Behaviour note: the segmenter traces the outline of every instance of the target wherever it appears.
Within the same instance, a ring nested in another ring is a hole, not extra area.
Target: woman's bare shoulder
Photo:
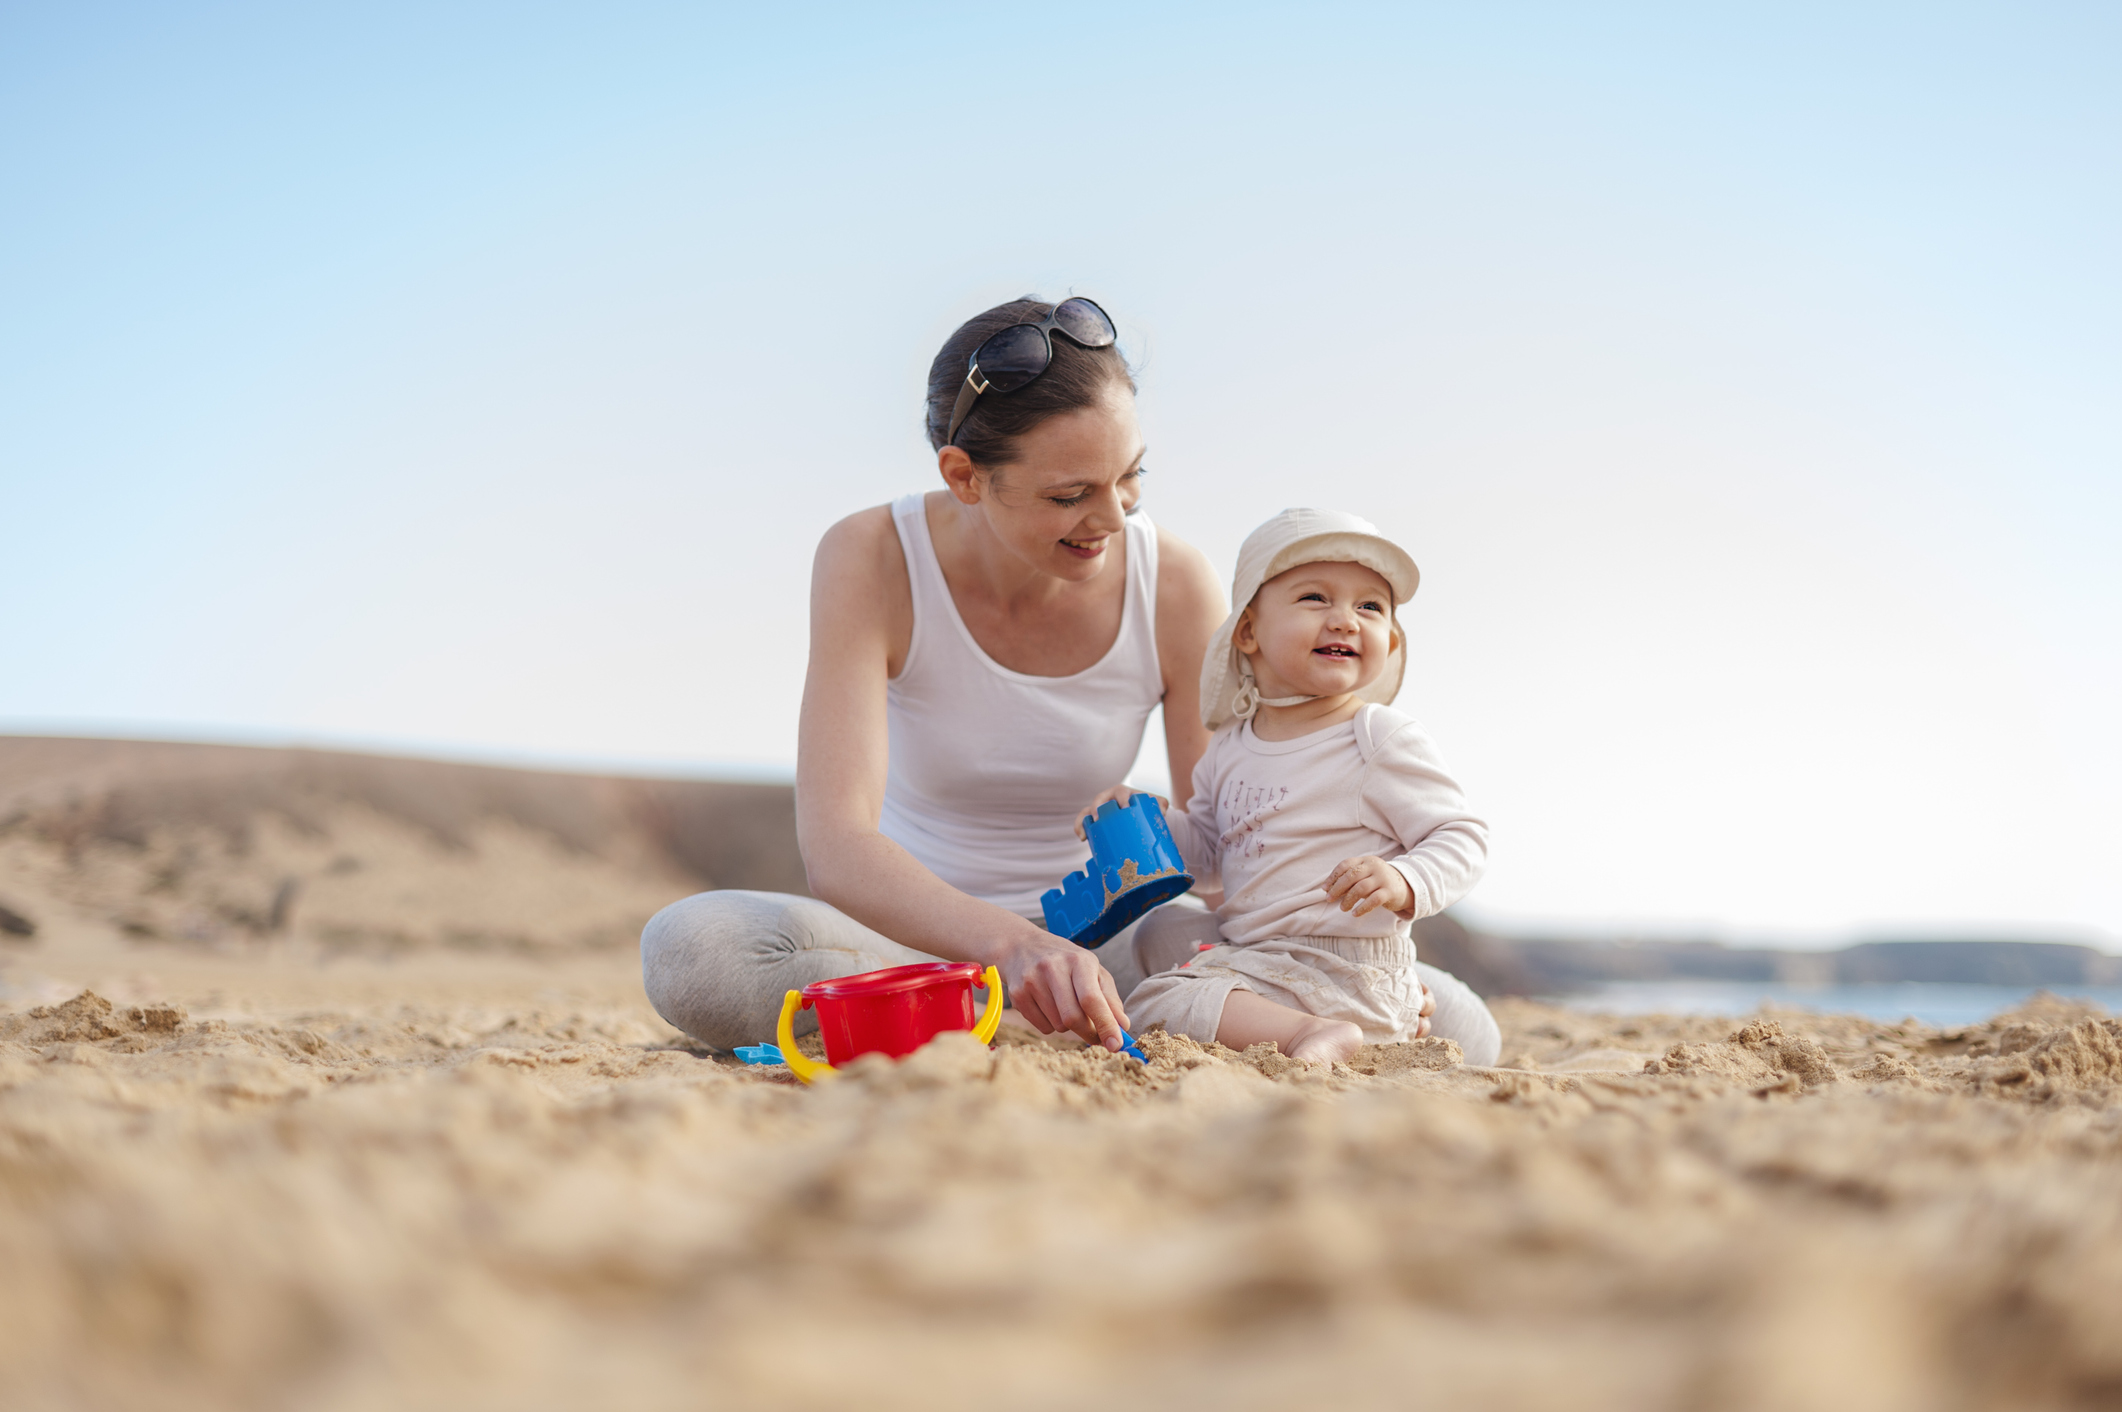
[[[816,578],[843,587],[865,586],[883,590],[896,583],[903,592],[907,582],[905,558],[890,505],[879,505],[850,514],[829,527],[819,541],[814,560]]]
[[[889,505],[861,510],[834,523],[821,538],[814,560],[810,611],[814,662],[844,658],[851,650],[859,657],[866,644],[881,648],[886,675],[897,675],[910,644],[914,614],[908,567]]]

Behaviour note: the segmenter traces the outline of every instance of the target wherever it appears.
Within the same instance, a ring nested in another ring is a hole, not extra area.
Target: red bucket
[[[983,1043],[992,1040],[1002,1009],[998,972],[974,963],[931,962],[896,967],[818,982],[787,994],[778,1037],[784,1058],[807,1083],[817,1069],[826,1072],[863,1054],[880,1053],[896,1058],[911,1054],[942,1031],[972,1031]],[[793,1045],[792,1020],[798,1008],[817,1010],[828,1065],[818,1066],[802,1060]],[[990,991],[985,1014],[976,1022],[971,991],[982,984]]]

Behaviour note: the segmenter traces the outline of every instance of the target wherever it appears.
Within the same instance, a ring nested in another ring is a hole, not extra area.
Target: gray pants
[[[677,1028],[719,1049],[772,1040],[785,992],[816,981],[938,959],[892,941],[820,901],[776,893],[721,889],[688,897],[654,915],[641,940],[644,989],[659,1014]],[[1172,969],[1220,938],[1214,914],[1189,897],[1157,908],[1097,951],[1124,1000],[1147,976]],[[1469,1065],[1493,1066],[1500,1052],[1500,1031],[1486,1006],[1472,990],[1451,975],[1417,961],[1415,972],[1436,998],[1432,1034],[1458,1042]],[[816,1029],[816,1014],[804,1010],[796,1019],[798,1033]]]

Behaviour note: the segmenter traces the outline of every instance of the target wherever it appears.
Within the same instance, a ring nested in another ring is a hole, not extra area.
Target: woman
[[[1140,514],[1144,454],[1130,376],[1108,317],[1087,299],[1056,305],[1022,299],[987,311],[956,330],[931,365],[926,426],[945,488],[853,514],[827,531],[814,559],[809,663],[800,724],[797,791],[799,841],[814,899],[743,891],[705,892],[665,908],[642,933],[644,985],[658,1012],[680,1029],[723,1049],[770,1036],[785,992],[818,980],[941,957],[998,966],[1012,1005],[1036,1028],[1119,1048],[1126,994],[1147,975],[1179,964],[1217,936],[1214,916],[1187,898],[1158,909],[1093,953],[1045,931],[1038,899],[1086,856],[1074,827],[1086,804],[1121,780],[1136,758],[1149,713],[1161,703],[1176,806],[1181,809],[1206,738],[1196,699],[1204,650],[1226,610],[1206,558]],[[1424,968],[1437,1033],[1458,1039],[1472,1063],[1494,1062],[1496,1025],[1476,995],[1444,973]]]

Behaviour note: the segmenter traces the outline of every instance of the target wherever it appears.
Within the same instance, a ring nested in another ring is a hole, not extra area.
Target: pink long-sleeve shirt
[[[1352,721],[1288,741],[1262,741],[1245,721],[1218,730],[1195,770],[1189,811],[1169,822],[1189,869],[1203,886],[1220,881],[1227,897],[1217,916],[1225,941],[1241,944],[1283,936],[1380,937],[1406,931],[1410,920],[1439,912],[1466,894],[1478,880],[1487,862],[1487,825],[1473,813],[1428,736],[1411,718],[1390,708],[1366,704]],[[1408,880],[1414,906],[1400,915],[1380,909],[1358,918],[1328,898],[1323,885],[1337,864],[1363,854],[1383,857]]]

